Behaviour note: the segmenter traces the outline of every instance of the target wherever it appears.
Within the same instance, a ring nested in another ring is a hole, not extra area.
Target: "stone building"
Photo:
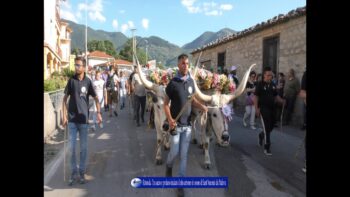
[[[306,68],[306,7],[302,7],[291,11],[284,15],[281,14],[242,31],[216,40],[192,51],[192,59],[195,63],[201,51],[202,53],[200,63],[208,68],[213,67],[215,71],[228,69],[233,65],[238,65],[237,74],[239,79],[242,79],[244,73],[251,64],[257,64],[254,70],[258,73],[262,72],[263,67],[270,66],[274,73],[283,72],[285,75],[291,67],[296,71],[296,77],[301,80],[302,75]],[[301,120],[301,102],[297,100],[294,120],[298,125]],[[237,99],[240,106],[244,105],[244,97]]]

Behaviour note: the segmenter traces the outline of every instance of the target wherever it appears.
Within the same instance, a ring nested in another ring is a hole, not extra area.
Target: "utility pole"
[[[134,31],[137,29],[134,28],[129,30],[133,31],[132,32],[132,48],[133,54],[136,54],[136,41],[134,35]],[[136,61],[134,55],[133,56],[133,65],[136,65]]]
[[[85,55],[87,59],[87,0],[85,0],[85,6],[86,4],[85,11]]]
[[[146,65],[148,62],[148,42],[149,41],[145,40],[146,44]]]

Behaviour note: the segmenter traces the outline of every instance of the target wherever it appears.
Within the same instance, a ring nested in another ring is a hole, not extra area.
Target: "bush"
[[[57,90],[65,88],[65,87],[67,83],[67,81],[63,79],[57,78],[50,78],[52,79],[44,80],[44,92],[48,92]]]
[[[51,73],[51,77],[58,77],[62,75],[57,71],[55,71]]]
[[[49,79],[48,80],[44,80],[44,92],[54,91],[56,88],[56,86],[53,80]]]
[[[63,68],[62,75],[65,77],[70,78],[74,76],[75,72],[70,70],[69,68],[65,68],[64,70]]]

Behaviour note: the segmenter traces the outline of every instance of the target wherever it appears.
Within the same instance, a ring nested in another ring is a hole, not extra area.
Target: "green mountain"
[[[145,37],[136,37],[137,47],[146,50],[146,46],[147,44],[148,56],[148,60],[155,59],[163,65],[168,66],[177,66],[177,56],[182,53],[186,53],[188,54],[193,50],[219,38],[237,32],[228,28],[225,28],[215,33],[207,31],[191,42],[187,44],[180,48],[180,47],[165,40],[159,37],[155,36]],[[119,32],[108,32],[101,30],[95,30],[89,27],[88,28],[88,41],[93,40],[107,40],[111,41],[118,52],[124,47],[124,45],[128,39],[123,33]],[[71,21],[62,19],[63,21],[67,22],[73,31],[71,35],[71,49],[78,48],[84,51],[85,49],[85,25],[77,24]]]
[[[167,66],[174,66],[177,64],[168,60],[170,60],[175,58],[182,53],[183,53],[183,51],[180,47],[165,40],[156,36],[152,36],[144,38],[140,37],[136,37],[137,47],[146,50],[146,46],[147,44],[147,48],[149,60],[154,59],[158,60],[157,61],[157,62],[161,62],[160,64]]]
[[[183,46],[182,49],[187,49],[191,51],[208,43],[216,40],[217,39],[237,32],[233,30],[228,28],[225,28],[215,33],[209,31],[205,32],[197,38],[191,42]]]
[[[115,48],[116,47],[117,48],[125,44],[125,43],[128,39],[125,35],[120,32],[108,32],[101,30],[95,30],[89,27],[87,29],[87,37],[88,41],[93,40],[108,40],[112,42]],[[73,31],[71,35],[71,49],[78,48],[84,51],[85,49],[85,25],[77,24],[71,21],[62,19],[65,22],[67,22]]]

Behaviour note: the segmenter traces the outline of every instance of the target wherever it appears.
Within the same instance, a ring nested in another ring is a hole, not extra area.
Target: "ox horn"
[[[235,94],[230,95],[226,95],[228,96],[228,102],[229,102],[241,95],[244,91],[246,87],[247,82],[249,78],[249,75],[253,67],[257,65],[256,64],[252,64],[249,68],[244,75],[244,76],[241,83],[240,84],[234,93]]]
[[[134,55],[137,65],[137,70],[139,74],[140,78],[140,79],[143,85],[148,89],[155,90],[156,87],[157,86],[150,81],[148,80],[147,79],[143,73],[141,69],[141,67],[139,63],[138,59],[135,53],[132,54]]]
[[[202,53],[202,51],[201,51],[197,60],[195,68],[192,74],[194,82],[196,96],[200,99],[206,102],[211,102],[212,100],[212,96],[208,96],[208,95],[202,93],[198,87],[195,79],[199,65],[200,60]]]

